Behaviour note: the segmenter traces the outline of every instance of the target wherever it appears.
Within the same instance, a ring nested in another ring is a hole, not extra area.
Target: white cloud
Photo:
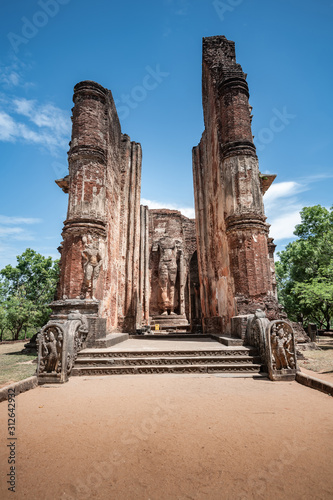
[[[27,230],[24,226],[37,224],[42,222],[42,219],[25,217],[0,215],[0,239],[1,243],[0,248],[0,253],[5,254],[5,249],[12,248],[8,244],[15,241],[22,241],[26,242],[35,240],[35,236],[33,232]],[[10,259],[10,249],[5,256]]]
[[[7,241],[12,240],[31,241],[36,240],[34,236],[31,232],[27,231],[21,227],[6,227],[0,226],[0,240],[5,240]]]
[[[8,89],[15,87],[27,88],[34,85],[30,82],[25,82],[23,76],[25,71],[30,66],[15,57],[14,58],[11,63],[7,65],[0,65],[0,85]]]
[[[293,234],[295,227],[300,221],[300,216],[299,214],[302,206],[297,195],[309,188],[305,185],[294,181],[287,181],[273,184],[272,185],[264,196],[265,211],[267,216],[268,222],[271,226],[270,231],[270,236],[274,238],[276,241],[294,238]]]
[[[15,140],[16,131],[15,122],[7,113],[0,111],[0,140],[2,141],[11,142]]]
[[[311,189],[310,185],[315,182],[322,181],[328,178],[332,178],[333,174],[329,173],[319,173],[301,178],[298,182],[294,181],[289,181],[277,183],[273,183],[272,185],[264,196],[265,211],[267,216],[268,221],[271,225],[270,231],[270,235],[277,241],[285,239],[294,239],[295,237],[293,233],[296,225],[301,222],[300,211],[306,204],[299,195],[302,193]]]
[[[280,216],[275,217],[270,220],[271,226],[270,231],[270,235],[277,241],[285,239],[289,239],[294,238],[294,233],[295,226],[301,222],[300,211],[299,209],[294,210],[296,211],[286,213]]]
[[[36,218],[29,218],[12,216],[8,216],[0,215],[0,224],[34,224],[42,222],[42,219]]]
[[[6,110],[0,110],[0,141],[9,142],[13,142],[20,140],[27,143],[39,145],[48,149],[54,156],[58,155],[59,149],[67,149],[71,128],[70,120],[64,111],[50,103],[40,104],[35,100],[30,100],[23,98],[16,98],[10,101],[2,98],[1,101],[2,107],[6,107]],[[13,117],[13,113],[28,119],[28,124],[18,120]],[[36,128],[31,128],[29,122],[33,124]]]
[[[195,211],[193,207],[182,207],[176,204],[165,203],[147,199],[142,198],[141,200],[141,204],[143,205],[147,205],[151,209],[160,209],[165,208],[163,209],[178,210],[184,215],[189,218],[195,218]]]
[[[15,235],[19,234],[23,232],[23,229],[18,227],[8,228],[10,227],[0,227],[0,237],[6,237],[11,235]]]
[[[15,108],[15,112],[29,118],[29,120],[40,128],[45,127],[49,128],[59,134],[63,134],[65,133],[70,134],[71,128],[71,124],[66,113],[62,110],[50,103],[39,105],[36,100],[30,100],[23,98],[19,98],[12,100]]]
[[[264,196],[264,200],[266,209],[269,210],[277,204],[281,205],[281,198],[289,198],[295,195],[308,189],[308,187],[303,184],[293,181],[286,181],[288,182],[273,183],[272,185]]]

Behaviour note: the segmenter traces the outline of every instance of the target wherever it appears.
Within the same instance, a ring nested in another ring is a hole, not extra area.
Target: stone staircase
[[[246,375],[259,374],[261,366],[260,358],[256,349],[246,347],[212,348],[208,345],[197,350],[189,349],[149,350],[147,346],[140,350],[122,350],[118,344],[117,349],[85,349],[79,353],[71,375],[76,376],[107,375],[177,373],[183,374],[188,373],[201,373],[209,374],[220,373]]]

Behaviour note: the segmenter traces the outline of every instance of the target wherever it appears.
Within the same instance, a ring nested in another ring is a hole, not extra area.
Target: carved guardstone
[[[287,321],[281,320],[276,320],[271,322],[270,322],[266,329],[266,352],[269,376],[271,380],[285,381],[295,380],[297,370],[297,361],[295,345],[295,336],[292,326]]]
[[[79,351],[84,347],[84,343],[88,333],[88,321],[86,316],[76,312],[68,314],[68,320],[51,320],[41,330],[37,337],[38,353],[37,370],[38,384],[53,383],[63,383],[67,381],[72,369]]]

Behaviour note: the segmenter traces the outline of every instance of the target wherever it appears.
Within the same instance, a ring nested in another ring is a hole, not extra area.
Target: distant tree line
[[[33,333],[43,326],[48,320],[51,310],[47,305],[54,299],[59,273],[58,261],[53,261],[51,257],[46,258],[28,247],[23,254],[17,257],[17,263],[16,267],[8,265],[0,271],[0,341],[8,337],[13,340],[17,340],[21,337],[26,335],[28,331]]]
[[[306,323],[316,323],[319,328],[330,329],[333,312],[333,207],[327,209],[319,205],[303,208],[301,212],[301,223],[296,226],[294,233],[297,239],[287,245],[285,250],[278,253],[279,260],[276,264],[276,269],[279,301],[284,307],[290,319]]]

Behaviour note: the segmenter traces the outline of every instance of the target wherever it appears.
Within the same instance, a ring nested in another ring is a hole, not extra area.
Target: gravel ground
[[[6,475],[9,471],[7,440],[7,402],[0,403],[0,499],[38,499],[173,500],[274,499],[331,499],[333,495],[333,398],[294,382],[273,382],[248,378],[227,378],[216,375],[126,375],[128,376],[71,378],[68,383],[60,386],[42,386],[16,397],[16,495],[7,490]]]

